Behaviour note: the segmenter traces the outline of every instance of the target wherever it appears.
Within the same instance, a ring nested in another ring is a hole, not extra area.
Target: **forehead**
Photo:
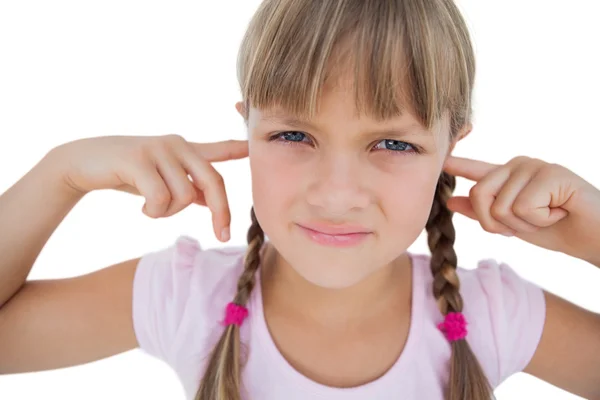
[[[394,97],[385,99],[372,94],[359,84],[353,77],[346,74],[337,74],[331,76],[313,93],[308,90],[302,90],[298,93],[280,93],[279,97],[265,104],[264,102],[259,105],[261,116],[274,117],[283,115],[305,120],[319,120],[342,115],[344,119],[361,120],[374,120],[378,122],[384,122],[404,120],[417,122],[416,114],[413,110],[413,105],[409,98],[399,89]],[[313,106],[314,114],[310,116],[309,109]]]
[[[319,131],[324,126],[330,123],[336,126],[342,126],[341,122],[337,120],[339,116],[333,115],[326,116],[318,115],[314,118],[309,118],[292,114],[281,110],[262,111],[255,109],[257,119],[257,123],[269,125],[283,125],[295,128],[304,129],[308,129],[312,131]],[[416,133],[426,135],[431,135],[431,132],[427,130],[415,120],[404,118],[395,118],[384,121],[377,121],[368,117],[363,117],[360,122],[346,119],[342,124],[351,124],[358,129],[363,126],[375,128],[376,126],[381,131],[389,130],[389,132],[401,133],[407,135],[412,133]]]

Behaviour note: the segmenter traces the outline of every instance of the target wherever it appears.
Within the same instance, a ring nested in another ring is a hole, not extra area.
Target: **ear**
[[[235,104],[236,109],[240,115],[244,118],[245,118],[246,112],[244,103],[240,101]]]
[[[456,137],[452,142],[448,151],[449,156],[452,152],[454,148],[457,143],[468,135],[472,130],[472,123],[468,123],[459,131]]]

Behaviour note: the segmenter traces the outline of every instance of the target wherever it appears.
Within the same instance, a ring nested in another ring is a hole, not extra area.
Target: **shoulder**
[[[238,277],[242,271],[245,247],[238,247],[203,249],[197,240],[188,236],[180,236],[171,244],[161,249],[148,253],[141,257],[136,270],[133,286],[133,323],[140,348],[150,354],[171,363],[176,363],[178,347],[185,351],[203,348],[202,343],[220,322],[224,305],[233,298]]]
[[[479,261],[474,269],[459,268],[457,272],[461,282],[461,292],[464,302],[464,313],[471,326],[472,347],[480,362],[490,370],[495,369],[496,386],[515,373],[522,372],[533,356],[540,341],[545,321],[546,307],[543,289],[534,283],[524,278],[509,264],[493,259],[484,259]]]
[[[236,281],[243,267],[243,259],[246,247],[232,247],[204,249],[196,239],[188,236],[180,236],[171,244],[161,249],[146,254],[141,258],[137,268],[133,288],[140,292],[152,290],[155,295],[161,294],[166,297],[171,296],[178,296],[180,301],[186,300],[193,295],[205,298],[219,297],[220,292],[230,296],[235,292]]]
[[[171,244],[161,249],[145,254],[140,260],[136,273],[136,278],[143,278],[146,274],[148,279],[155,275],[159,275],[163,278],[158,280],[154,283],[165,285],[179,283],[186,285],[190,291],[200,290],[205,294],[207,289],[211,291],[226,290],[231,284],[229,280],[241,271],[246,247],[237,247],[204,249],[196,239],[188,236],[180,236]]]
[[[511,329],[521,334],[531,333],[542,326],[545,308],[545,300],[542,288],[533,282],[526,279],[521,275],[510,265],[495,259],[484,259],[477,262],[474,268],[457,267],[457,271],[460,281],[460,291],[464,301],[464,313],[471,315],[474,324],[477,320],[492,324],[499,334],[510,334],[506,331]],[[516,325],[525,317],[530,318],[530,325]],[[540,329],[536,334],[542,334]]]
[[[470,268],[459,266],[457,270],[461,286],[461,294],[465,300],[478,300],[477,304],[490,310],[498,308],[501,304],[505,307],[516,306],[515,301],[520,301],[521,305],[538,306],[543,298],[542,289],[534,283],[526,279],[512,266],[504,262],[492,258],[479,260],[474,267]]]

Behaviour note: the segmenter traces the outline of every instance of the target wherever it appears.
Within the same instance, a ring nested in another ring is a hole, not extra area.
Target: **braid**
[[[238,280],[237,289],[237,293],[234,300],[234,303],[242,305],[246,304],[251,292],[255,285],[255,275],[260,263],[260,251],[264,243],[264,233],[258,222],[253,207],[251,210],[251,225],[248,231],[247,236],[248,247],[246,252],[245,261],[245,268]]]
[[[460,286],[459,278],[456,271],[457,265],[457,257],[454,249],[455,231],[452,221],[453,214],[446,204],[455,189],[456,181],[455,177],[443,171],[439,179],[430,215],[426,225],[428,236],[428,244],[432,255],[430,265],[433,276],[433,294],[440,310],[444,316],[450,312],[463,312],[463,299],[459,292]],[[486,400],[494,397],[492,388],[480,364],[471,349],[465,338],[451,342],[451,364],[448,390],[446,396],[447,400]]]
[[[451,311],[462,312],[463,306],[462,298],[459,292],[460,284],[456,273],[457,257],[454,249],[455,231],[452,221],[453,214],[446,206],[446,202],[451,196],[455,188],[456,181],[455,177],[443,172],[440,177],[430,215],[426,225],[426,229],[428,233],[428,243],[431,253],[431,269],[433,276],[433,294],[443,315]]]
[[[240,329],[238,325],[232,324],[227,326],[212,353],[199,389],[196,396],[196,400],[241,400],[240,353]],[[260,251],[264,243],[264,233],[258,222],[253,207],[250,214],[252,222],[247,235],[248,246],[244,261],[244,269],[238,280],[236,293],[233,302],[239,305],[245,306],[255,285],[255,274],[260,264]]]

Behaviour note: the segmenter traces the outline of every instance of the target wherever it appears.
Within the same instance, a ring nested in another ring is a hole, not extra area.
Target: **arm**
[[[0,307],[6,303],[19,289],[23,284],[40,252],[52,234],[65,217],[77,203],[81,199],[82,195],[68,188],[61,179],[61,173],[58,169],[58,165],[50,159],[55,156],[52,150],[31,170],[0,197],[0,253],[2,257],[0,261]]]
[[[511,233],[523,240],[546,249],[563,253],[600,267],[600,191],[588,182],[561,165],[547,163],[542,160],[522,156],[514,158],[502,166],[465,158],[449,157],[444,168],[450,174],[463,177],[478,182],[471,189],[469,197],[458,196],[447,201],[449,208],[479,222],[486,231],[493,233]],[[546,312],[543,332],[533,356],[523,371],[570,392],[594,400],[600,400],[600,314],[582,308],[549,292],[543,291]]]
[[[523,371],[569,392],[591,400],[600,400],[600,314],[587,310],[551,293],[544,291],[546,306],[546,318],[542,336],[532,359]]]
[[[30,372],[69,367],[105,358],[138,347],[132,323],[132,295],[133,277],[139,259],[134,259],[85,275],[67,279],[27,281],[11,300],[0,309],[0,374]]]
[[[0,224],[3,228],[0,236],[0,304],[0,374],[28,372],[69,366],[88,362],[119,353],[137,346],[131,320],[132,282],[137,260],[132,260],[83,276],[68,279],[31,281],[25,281],[40,252],[53,232],[82,196],[63,182],[58,164],[52,161],[56,154],[52,151],[0,198]]]
[[[113,355],[139,346],[133,327],[133,280],[140,258],[132,259],[86,275],[68,279],[25,281],[33,264],[52,233],[85,193],[101,189],[116,189],[143,196],[147,200],[142,211],[152,218],[168,217],[195,203],[208,206],[213,215],[213,229],[218,236],[229,227],[230,215],[223,179],[210,163],[246,157],[248,150],[247,141],[230,141],[211,143],[190,143],[175,134],[159,137],[112,136],[84,139],[59,146],[51,151],[19,181],[0,197],[0,278],[0,373],[28,372],[76,365]]]
[[[532,359],[524,371],[565,390],[591,400],[600,400],[600,313],[585,309],[551,293],[545,291],[546,307],[546,321],[540,342]],[[569,236],[575,236],[575,242],[582,245],[578,251],[573,251],[572,255],[600,268],[600,258],[598,241],[600,237],[600,199],[598,190],[592,187],[582,193],[578,198],[584,212],[580,212],[582,224],[566,231]]]

